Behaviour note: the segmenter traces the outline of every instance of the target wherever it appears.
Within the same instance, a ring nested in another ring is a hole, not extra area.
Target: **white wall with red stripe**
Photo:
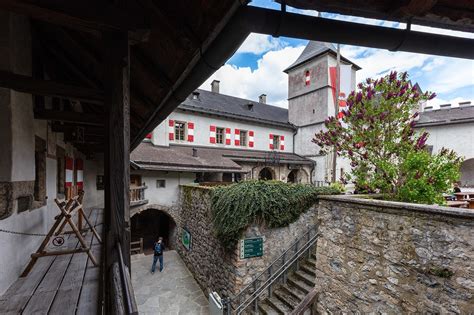
[[[247,121],[233,120],[215,116],[207,116],[187,112],[175,111],[155,129],[150,137],[151,142],[156,145],[167,146],[170,144],[178,144],[198,146],[206,146],[220,148],[255,150],[267,151],[276,150],[284,152],[292,152],[293,148],[293,129],[248,122]],[[175,134],[175,127],[177,122],[182,122],[186,123],[186,132],[183,140],[177,140]],[[222,144],[217,143],[217,137],[216,133],[218,128],[223,128],[223,135]],[[245,131],[247,138],[245,147],[240,136],[240,131]],[[273,139],[277,137],[280,139],[278,147],[273,147]]]

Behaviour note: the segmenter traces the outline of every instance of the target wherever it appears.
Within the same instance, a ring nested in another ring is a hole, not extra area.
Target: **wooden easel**
[[[24,277],[28,275],[38,259],[38,258],[48,256],[73,254],[75,253],[86,252],[94,265],[97,266],[97,261],[80,232],[77,226],[72,219],[72,215],[77,211],[79,216],[82,215],[85,219],[91,230],[100,243],[101,239],[96,230],[84,213],[82,207],[82,202],[84,193],[81,191],[79,195],[70,199],[66,202],[55,199],[56,204],[60,210],[60,214],[55,217],[55,222],[47,234],[47,235],[36,252],[31,255],[32,258],[20,277]],[[77,237],[80,243],[81,247],[76,249],[72,249],[53,251],[46,251],[45,248],[54,234],[59,235],[67,224],[69,224],[73,232]]]

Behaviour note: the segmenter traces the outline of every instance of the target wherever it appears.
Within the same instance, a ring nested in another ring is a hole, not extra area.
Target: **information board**
[[[254,238],[250,238],[242,239],[240,242],[240,257],[241,259],[245,259],[255,257],[259,257],[263,255],[263,238],[261,237],[258,237]]]

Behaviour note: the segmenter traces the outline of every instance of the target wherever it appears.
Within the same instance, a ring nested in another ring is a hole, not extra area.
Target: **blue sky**
[[[227,94],[250,99],[258,99],[258,95],[265,93],[269,102],[278,106],[287,107],[286,95],[287,91],[287,75],[281,71],[292,63],[299,55],[308,41],[284,37],[276,38],[267,35],[251,34],[236,53],[229,59],[227,63],[203,84],[202,88],[209,89],[210,83],[213,79],[219,79],[221,83],[221,92]],[[438,96],[433,102],[435,106],[441,103],[456,103],[467,100],[474,101],[474,61],[470,60],[401,52],[391,52],[384,50],[345,45],[341,45],[341,54],[363,68],[357,74],[357,80],[361,81],[368,77],[374,77],[381,76],[393,70],[402,71],[408,71],[410,78],[414,81],[419,83],[422,89],[436,92]],[[405,24],[323,13],[321,17],[398,28],[404,28]],[[413,25],[413,30],[474,38],[473,34],[431,28]],[[280,5],[270,0],[251,1],[251,5],[270,8],[278,10]],[[316,16],[318,12],[300,10],[289,7],[287,11]]]

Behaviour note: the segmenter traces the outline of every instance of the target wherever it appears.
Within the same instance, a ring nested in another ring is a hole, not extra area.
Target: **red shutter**
[[[148,133],[146,136],[146,139],[151,139],[152,137],[152,133]]]
[[[253,148],[254,146],[254,131],[250,131],[248,132],[249,136],[249,147]]]
[[[273,140],[273,134],[270,134],[269,137],[269,149],[272,150],[274,149]]]
[[[239,129],[235,129],[235,144],[236,146],[240,146],[240,131]]]
[[[174,120],[169,120],[169,140],[172,141],[174,140]]]
[[[210,143],[215,144],[216,142],[216,126],[211,125],[210,128]]]
[[[194,140],[194,124],[193,122],[189,122],[187,123],[188,127],[188,142],[193,142]]]
[[[225,144],[227,145],[231,145],[231,128],[226,128],[226,137]]]
[[[285,145],[284,140],[284,136],[282,136],[284,135],[280,136],[280,150],[284,150],[284,146],[285,148],[284,143]]]

